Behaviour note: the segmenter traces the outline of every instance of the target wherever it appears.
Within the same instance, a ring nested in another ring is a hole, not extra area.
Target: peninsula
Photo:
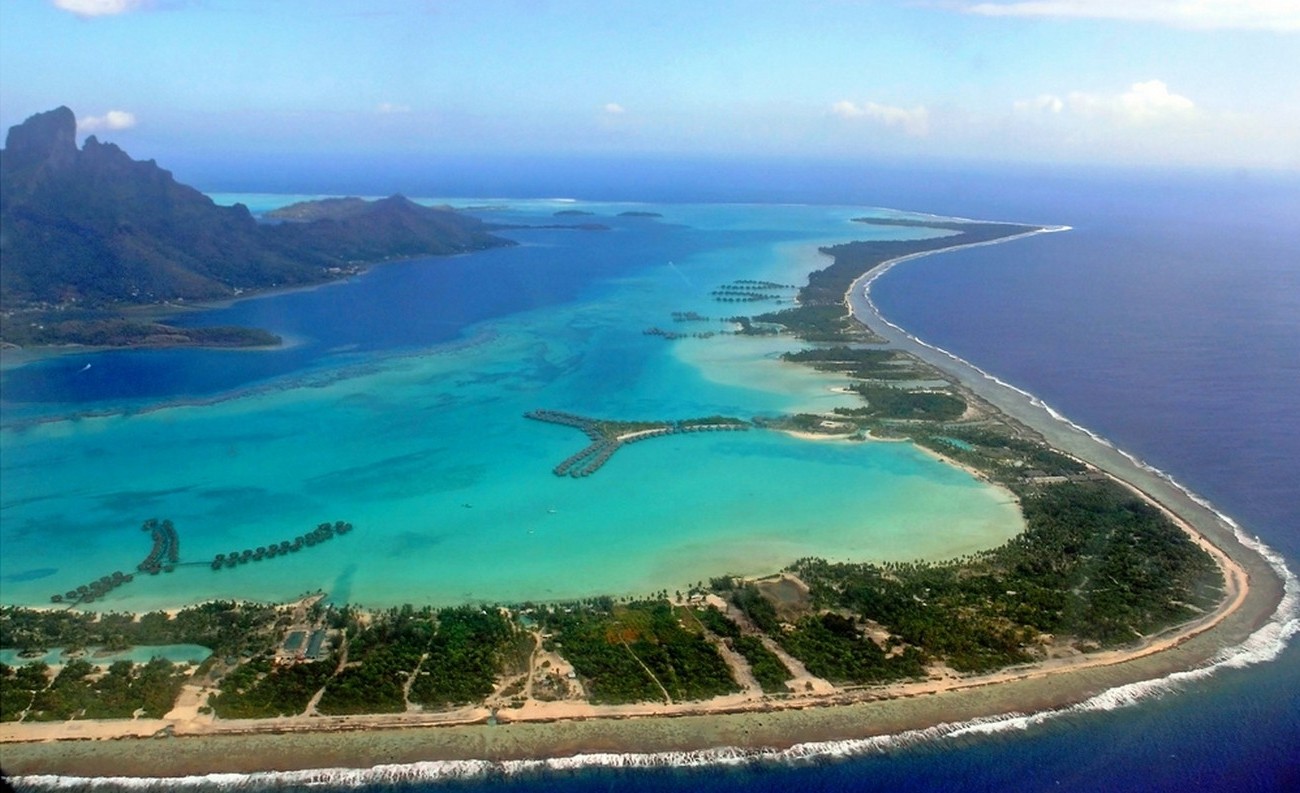
[[[907,440],[1011,493],[1025,517],[1026,531],[998,548],[943,562],[877,564],[795,560],[784,570],[758,579],[728,574],[643,596],[556,603],[475,604],[438,609],[415,605],[378,612],[325,604],[317,594],[282,606],[224,601],[138,617],[8,608],[0,612],[0,640],[15,649],[193,642],[214,651],[198,668],[156,669],[146,684],[143,671],[119,670],[116,690],[87,664],[3,669],[2,755],[10,773],[162,775],[278,770],[448,759],[517,760],[604,751],[673,752],[713,747],[784,748],[800,742],[873,736],[1077,703],[1109,688],[1207,664],[1225,647],[1240,643],[1272,615],[1283,593],[1278,573],[1217,514],[1107,445],[1067,428],[1019,393],[999,386],[884,321],[869,302],[869,280],[905,258],[1044,232],[1035,226],[906,220],[952,234],[914,242],[854,243],[822,249],[833,263],[810,277],[796,307],[736,322],[737,331],[773,327],[795,347],[771,366],[809,366],[845,377],[844,404],[829,412],[767,419],[768,428],[852,441]],[[689,424],[606,422],[558,411],[538,411],[528,417],[578,428],[593,441],[562,473],[604,461],[620,443]],[[93,719],[108,691],[139,691],[134,719]],[[146,704],[145,691],[175,691],[170,711]],[[744,421],[712,417],[699,426],[739,429]],[[169,737],[130,744],[83,739]],[[312,653],[301,652],[304,635],[322,636]]]

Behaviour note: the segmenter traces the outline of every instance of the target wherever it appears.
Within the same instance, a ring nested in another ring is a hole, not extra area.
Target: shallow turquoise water
[[[695,311],[714,318],[768,307],[713,303],[709,289],[739,277],[799,284],[819,262],[817,244],[912,231],[847,223],[867,210],[834,207],[577,205],[537,201],[512,204],[508,216],[544,222],[558,209],[580,207],[608,218],[635,207],[665,214],[652,232],[688,255],[667,262],[616,246],[620,238],[522,232],[525,245],[493,256],[553,254],[560,269],[594,244],[611,260],[608,277],[593,276],[572,290],[578,296],[463,327],[456,340],[323,354],[301,370],[256,384],[208,405],[173,404],[7,429],[0,434],[4,483],[0,579],[5,603],[33,603],[114,570],[131,571],[150,548],[139,526],[148,516],[170,517],[180,533],[182,561],[199,562],[117,589],[97,605],[109,609],[141,609],[226,596],[278,600],[321,588],[337,600],[377,606],[406,602],[521,601],[681,589],[719,573],[767,574],[804,555],[844,559],[942,558],[996,545],[1023,528],[1011,496],[903,444],[806,441],[764,431],[676,436],[625,446],[596,475],[583,480],[554,477],[551,467],[589,442],[579,431],[521,418],[525,411],[548,408],[613,419],[673,419],[720,413],[743,417],[846,404],[835,379],[774,359],[791,342],[726,336],[670,342],[641,332],[650,326],[689,331],[724,328],[723,323],[672,323],[671,311]],[[350,520],[357,531],[297,554],[214,572],[205,563],[216,554],[292,539],[325,520]],[[380,268],[349,283],[308,293],[319,302],[441,263],[433,259],[401,269]],[[225,355],[230,367],[274,352]],[[264,297],[267,310],[292,301]],[[438,311],[438,294],[429,294],[427,310]]]
[[[99,652],[97,647],[86,648],[88,652],[80,657],[96,666],[106,667],[118,661],[129,661],[136,664],[146,664],[154,658],[162,658],[177,664],[199,664],[212,654],[210,649],[195,644],[174,644],[168,645],[138,646],[118,652]],[[37,658],[21,658],[17,649],[0,649],[0,663],[11,666],[38,662],[43,662],[51,666],[59,666],[67,663],[68,658],[62,655],[63,648],[57,647],[47,650],[44,655]]]

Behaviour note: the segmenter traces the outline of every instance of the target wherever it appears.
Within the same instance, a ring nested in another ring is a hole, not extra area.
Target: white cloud
[[[54,6],[60,9],[82,17],[95,17],[121,14],[136,10],[144,5],[144,0],[53,0]]]
[[[1110,19],[1124,21],[1151,22],[1198,29],[1246,29],[1300,32],[1300,4],[1294,0],[1018,0],[1014,1],[1000,0],[996,2],[959,2],[956,7],[967,13],[986,16],[1011,17]]]
[[[841,100],[833,105],[831,109],[832,113],[842,118],[858,118],[865,115],[865,111],[859,108],[853,103],[847,100]]]
[[[1063,161],[1184,164],[1189,163],[1272,163],[1272,167],[1293,167],[1296,160],[1285,144],[1288,135],[1295,152],[1295,123],[1266,124],[1263,117],[1236,117],[1216,107],[1203,107],[1160,80],[1152,78],[1110,91],[1075,91],[1043,94],[1014,103],[1011,113],[989,128],[984,144],[1003,148],[1014,157],[1059,158]]]
[[[1013,105],[1018,112],[1042,112],[1059,113],[1065,108],[1065,102],[1058,96],[1051,94],[1041,94],[1033,99],[1016,101]]]
[[[1164,116],[1188,114],[1195,109],[1195,104],[1187,97],[1169,92],[1168,87],[1163,81],[1156,80],[1132,84],[1129,91],[1119,95],[1119,105],[1130,118],[1141,121]]]
[[[411,112],[411,108],[409,105],[386,102],[381,102],[376,107],[376,112],[383,114],[401,114]]]
[[[928,135],[929,130],[929,113],[923,105],[908,109],[884,105],[872,102],[859,105],[847,100],[842,100],[831,106],[831,113],[841,118],[848,119],[867,118],[891,127],[899,127],[909,135],[916,136]]]
[[[1182,95],[1170,92],[1167,83],[1154,79],[1132,84],[1127,91],[1117,94],[1100,94],[1075,91],[1062,97],[1054,94],[1041,94],[1033,99],[1014,102],[1014,109],[1019,113],[1033,113],[1059,115],[1065,113],[1086,118],[1096,118],[1141,123],[1193,118],[1198,110],[1192,100]]]
[[[119,110],[110,110],[102,116],[89,116],[79,119],[77,123],[78,131],[84,134],[91,133],[102,130],[118,130],[127,129],[135,126],[137,122],[136,116],[130,112]]]
[[[604,105],[603,109],[606,114],[615,115],[623,114],[627,111],[623,106],[617,103],[608,103]]]

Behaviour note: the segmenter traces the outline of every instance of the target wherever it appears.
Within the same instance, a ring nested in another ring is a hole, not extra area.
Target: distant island
[[[169,309],[191,302],[230,299],[270,289],[318,284],[354,275],[367,264],[398,258],[462,253],[515,244],[492,234],[483,222],[447,208],[425,208],[399,195],[376,201],[333,199],[288,207],[273,217],[279,223],[259,223],[245,206],[220,207],[198,190],[180,183],[153,161],[135,161],[117,146],[91,136],[77,149],[75,116],[67,106],[36,115],[10,129],[0,159],[0,329],[0,342],[6,346],[84,345],[105,346],[266,346],[280,341],[267,331],[245,328],[179,328],[139,312],[142,308]]]

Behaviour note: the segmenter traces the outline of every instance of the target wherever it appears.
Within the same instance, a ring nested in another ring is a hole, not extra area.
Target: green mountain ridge
[[[0,303],[6,315],[6,341],[14,332],[13,314],[58,309],[66,320],[68,310],[116,311],[131,306],[227,298],[270,288],[321,283],[353,273],[360,264],[401,257],[460,253],[515,244],[492,235],[481,221],[445,208],[425,208],[399,195],[369,203],[356,198],[344,216],[322,213],[307,222],[259,223],[244,205],[220,207],[204,194],[177,181],[153,161],[135,161],[117,146],[89,136],[80,150],[76,146],[76,121],[72,110],[64,107],[36,115],[10,129],[0,159]]]

